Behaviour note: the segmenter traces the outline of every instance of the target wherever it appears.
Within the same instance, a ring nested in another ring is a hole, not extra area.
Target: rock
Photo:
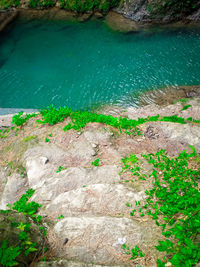
[[[95,18],[100,19],[104,17],[102,13],[99,12],[95,12],[94,15]]]
[[[115,9],[115,10],[121,14],[123,14],[123,16],[134,21],[138,22],[142,21],[143,22],[147,22],[151,21],[151,18],[149,13],[146,8],[147,1],[145,0],[130,0],[128,1],[124,1],[124,4]]]
[[[12,120],[13,114],[9,114],[7,115],[1,115],[0,118],[0,128],[7,127],[11,127],[12,126],[12,122],[11,124]]]
[[[114,265],[110,266],[106,265],[99,265],[80,262],[76,261],[72,261],[64,260],[61,259],[61,260],[52,261],[48,262],[39,262],[34,265],[37,267],[68,267],[123,267],[127,265]]]
[[[115,246],[117,240],[122,237],[127,239],[126,245],[127,243],[132,247],[138,246],[152,257],[156,252],[154,246],[156,243],[158,238],[161,238],[160,234],[157,228],[155,228],[151,221],[140,223],[131,219],[125,218],[103,217],[85,216],[83,217],[70,217],[63,219],[54,226],[54,231],[58,239],[57,241],[59,245],[56,249],[56,254],[60,257],[74,260],[78,259],[85,262],[89,262],[93,261],[97,264],[122,264],[129,261],[128,260],[121,247],[121,245]],[[65,246],[62,245],[66,236],[69,240]]]
[[[0,15],[0,32],[4,30],[7,26],[9,24],[17,17],[18,13],[16,10],[11,10],[13,11],[1,12]]]
[[[129,19],[124,17],[121,15],[111,11],[111,12],[107,13],[109,14],[105,17],[105,23],[113,30],[123,32],[127,32],[138,31],[138,27],[136,23],[133,21]]]
[[[7,214],[3,213],[0,212],[0,247],[4,240],[6,240],[8,245],[11,246],[15,247],[19,245],[20,241],[19,240],[19,233],[22,231],[17,228],[18,227],[13,227],[12,222],[18,223],[22,222],[23,223],[29,223],[31,224],[30,231],[31,242],[36,242],[37,244],[38,251],[31,253],[27,256],[23,253],[19,255],[16,259],[16,260],[19,264],[19,266],[29,266],[30,263],[41,253],[44,243],[43,235],[41,233],[38,229],[38,228],[28,217],[21,213],[19,213],[12,211]]]
[[[84,185],[87,185],[99,183],[110,183],[110,184],[119,182],[120,178],[119,174],[120,168],[116,166],[108,166],[85,168],[79,167],[71,167],[56,174],[56,169],[53,160],[53,156],[50,162],[45,165],[41,164],[40,156],[37,157],[27,157],[26,161],[27,177],[29,186],[36,190],[33,198],[43,203],[47,203],[52,200],[57,196],[62,193],[72,190],[80,188]]]
[[[159,126],[162,130],[166,137],[167,138],[173,140],[177,142],[182,142],[188,145],[191,145],[196,147],[199,152],[200,150],[200,144],[199,139],[200,141],[200,135],[199,126],[192,125],[186,124],[173,123],[165,122],[159,122]]]
[[[23,178],[18,174],[13,174],[12,176],[8,176],[1,198],[0,203],[0,209],[6,210],[7,208],[7,204],[12,204],[18,200],[21,196],[21,195],[25,193],[26,185],[25,187],[26,181],[27,180]]]
[[[133,209],[135,205],[135,201],[140,201],[145,198],[145,192],[138,192],[134,190],[129,189],[122,185],[96,184],[92,185],[89,185],[83,188],[78,189],[63,193],[59,195],[54,199],[50,203],[46,208],[45,212],[52,218],[57,219],[60,214],[67,216],[98,215],[117,216],[123,214],[130,215],[130,207],[126,206],[126,202],[133,203]]]

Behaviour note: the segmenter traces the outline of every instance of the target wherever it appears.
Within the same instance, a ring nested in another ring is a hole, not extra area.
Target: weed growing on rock
[[[91,165],[95,166],[99,166],[100,159],[98,158],[92,162]]]
[[[141,131],[139,130],[138,126],[150,121],[165,121],[169,122],[185,124],[190,121],[196,123],[200,123],[200,120],[189,119],[185,119],[176,115],[170,116],[165,116],[160,119],[159,115],[154,116],[150,116],[146,118],[138,118],[138,120],[131,119],[119,117],[119,118],[108,115],[93,113],[86,111],[72,111],[69,107],[59,108],[58,109],[51,105],[45,109],[41,110],[40,114],[42,119],[36,121],[39,123],[53,125],[60,122],[63,122],[65,118],[69,118],[72,120],[62,129],[65,131],[72,129],[79,131],[85,127],[89,123],[94,122],[106,124],[111,126],[120,130],[120,132],[125,129],[125,133],[135,135],[141,135]],[[27,122],[29,118],[34,117],[39,114],[31,114],[23,116],[23,112],[21,112],[13,117],[13,122],[18,126],[20,126]]]
[[[24,116],[22,116],[24,112],[22,111],[20,112],[16,115],[14,115],[12,119],[12,123],[16,125],[17,126],[21,126],[25,124],[30,118],[35,117],[39,114],[34,113],[32,114],[27,114]]]
[[[124,249],[126,254],[132,256],[128,259],[130,260],[134,260],[136,258],[140,257],[144,257],[145,255],[142,251],[142,249],[141,251],[137,245],[136,244],[135,248],[130,249],[129,246],[128,246],[125,244],[123,244],[122,247],[122,249]]]
[[[45,142],[48,142],[46,143],[50,142],[50,139],[46,137],[45,140]]]
[[[37,138],[37,136],[33,135],[35,136],[29,136],[23,139],[24,142],[28,142],[29,141]]]
[[[186,110],[191,107],[193,106],[191,105],[185,105],[182,109],[182,111]]]
[[[175,104],[179,102],[180,102],[184,104],[188,102],[190,100],[186,98],[182,98],[184,99],[180,99],[174,102],[173,104]]]
[[[10,246],[5,239],[0,248],[0,266],[14,266],[18,264],[17,257],[22,254],[23,255],[28,256],[30,253],[38,251],[38,244],[32,241],[31,236],[30,229],[31,231],[31,225],[30,221],[16,223],[12,217],[11,211],[15,211],[18,213],[22,213],[27,216],[38,226],[38,230],[43,232],[44,237],[46,235],[46,231],[42,224],[42,216],[36,214],[41,206],[37,203],[33,201],[28,202],[34,193],[34,189],[29,189],[19,200],[12,205],[7,205],[11,210],[1,210],[0,213],[10,213],[10,218],[9,218],[12,227],[15,227],[20,230],[19,235],[19,241],[16,247]]]
[[[64,170],[66,169],[62,167],[64,166],[59,166],[57,171],[55,172],[57,173],[62,172],[60,171]]]
[[[59,219],[63,219],[65,217],[61,214],[58,218]]]
[[[200,230],[199,226],[200,222],[200,193],[199,189],[200,169],[193,169],[189,168],[189,162],[198,156],[194,147],[190,146],[193,152],[189,153],[185,151],[181,152],[178,157],[174,158],[167,157],[165,150],[161,150],[155,154],[142,155],[148,162],[148,163],[153,165],[153,170],[149,177],[153,179],[153,188],[145,192],[147,196],[146,203],[136,211],[137,208],[133,210],[130,215],[134,216],[135,212],[139,212],[140,216],[148,215],[153,219],[158,226],[162,228],[162,233],[166,240],[159,241],[159,245],[155,247],[159,251],[166,252],[166,257],[157,260],[157,266],[162,267],[168,262],[177,267],[184,266],[194,266],[200,259],[200,243],[199,238],[200,234]],[[130,166],[125,169],[131,170]]]

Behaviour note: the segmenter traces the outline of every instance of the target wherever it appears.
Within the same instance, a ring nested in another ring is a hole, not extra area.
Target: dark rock
[[[1,213],[0,211],[0,247],[4,240],[7,241],[8,246],[11,246],[16,247],[20,245],[19,234],[22,231],[16,227],[13,227],[13,223],[30,223],[31,225],[30,230],[31,242],[33,242],[37,243],[38,247],[38,251],[33,252],[31,253],[27,256],[23,253],[20,254],[16,259],[16,260],[19,264],[19,266],[27,266],[41,253],[44,242],[44,238],[42,234],[39,230],[37,226],[33,223],[29,217],[21,213],[13,212],[15,211],[11,211],[8,213]]]

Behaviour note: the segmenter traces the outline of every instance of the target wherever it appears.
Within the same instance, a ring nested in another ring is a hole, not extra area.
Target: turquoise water
[[[112,31],[101,21],[90,21],[85,23],[46,21],[35,20],[30,22],[19,21],[6,32],[0,35],[0,108],[41,108],[51,104],[58,106],[67,105],[73,109],[87,108],[97,104],[113,104],[118,103],[124,106],[134,104],[138,92],[153,88],[159,88],[172,85],[195,85],[200,84],[200,29],[180,29],[166,30],[156,29],[149,31],[134,32],[126,34]]]

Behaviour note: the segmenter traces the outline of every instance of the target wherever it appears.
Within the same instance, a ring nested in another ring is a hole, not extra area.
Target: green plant
[[[191,105],[185,105],[184,107],[183,105],[182,111],[186,110],[191,107],[193,106]]]
[[[29,0],[29,5],[31,8],[46,7],[50,7],[55,6],[56,2],[55,0]]]
[[[20,2],[20,0],[1,0],[0,3],[0,8],[5,9],[7,9],[11,7],[15,7],[19,6]]]
[[[16,125],[17,126],[21,126],[25,124],[30,118],[35,117],[38,115],[34,113],[32,114],[28,114],[24,116],[22,116],[24,112],[22,111],[20,112],[16,115],[14,115],[12,119],[12,123]]]
[[[50,142],[50,139],[46,137],[45,140],[45,142]]]
[[[60,7],[66,9],[74,11],[80,13],[82,13],[90,11],[97,11],[108,12],[109,10],[110,9],[119,5],[120,1],[121,0],[59,0],[60,4]]]
[[[176,115],[171,116],[167,116],[160,118],[159,115],[153,116],[149,116],[146,118],[138,118],[138,120],[130,119],[121,117],[117,118],[110,115],[106,115],[88,112],[89,111],[73,111],[67,107],[59,108],[57,109],[52,105],[40,111],[41,118],[36,121],[41,124],[46,124],[53,125],[57,123],[62,122],[67,118],[69,118],[72,120],[62,129],[66,131],[73,129],[79,131],[86,126],[87,123],[94,122],[106,124],[116,128],[120,130],[120,131],[125,130],[124,132],[128,134],[137,135],[141,135],[141,132],[138,126],[150,121],[166,121],[176,123],[180,123],[185,124],[189,121],[196,123],[200,123],[200,120],[189,119],[185,119]],[[17,125],[22,125],[27,122],[29,118],[36,116],[38,114],[30,114],[23,117],[21,112],[13,117],[13,122]]]
[[[19,246],[15,247],[9,246],[8,245],[6,240],[4,240],[0,248],[0,264],[3,266],[14,266],[18,264],[16,261],[17,256],[21,253],[20,247]]]
[[[59,219],[63,219],[65,217],[61,214],[58,218]]]
[[[165,266],[165,263],[169,262],[174,266],[194,266],[200,259],[200,243],[199,239],[200,231],[199,225],[200,221],[200,193],[198,185],[200,178],[200,168],[196,169],[189,168],[189,162],[199,156],[198,155],[194,147],[190,146],[192,152],[190,153],[184,151],[180,153],[178,157],[172,158],[168,157],[165,150],[161,150],[155,154],[142,155],[148,162],[148,163],[153,165],[153,170],[149,177],[149,178],[153,179],[153,188],[145,192],[147,196],[144,205],[137,211],[135,208],[129,215],[134,216],[135,212],[139,212],[140,216],[150,216],[162,230],[162,234],[167,239],[159,241],[159,245],[155,247],[159,251],[165,252],[167,256],[157,260],[157,266]],[[136,203],[136,207],[141,203]]]
[[[21,170],[20,176],[23,178],[26,174],[26,168],[23,167],[22,172]]]
[[[6,240],[4,240],[0,248],[0,260],[1,266],[14,266],[18,264],[17,259],[18,255],[22,254],[27,256],[32,252],[38,251],[38,245],[34,242],[32,242],[30,233],[31,223],[28,221],[24,223],[23,222],[17,223],[11,218],[11,223],[12,227],[15,227],[20,230],[19,237],[19,242],[16,247],[9,246]],[[12,210],[26,215],[32,219],[38,227],[38,230],[42,231],[45,237],[46,233],[45,228],[41,225],[42,221],[42,216],[36,215],[41,205],[33,201],[28,202],[34,193],[34,189],[29,189],[19,200],[12,205],[6,205],[11,209],[4,211],[0,211],[2,213],[8,213]]]
[[[91,165],[95,166],[99,166],[100,159],[98,158],[92,162]]]
[[[127,252],[124,252],[128,255],[132,255],[131,256],[129,259],[129,260],[133,260],[138,257],[143,257],[146,255],[141,251],[143,250],[140,250],[138,246],[135,246],[135,248],[130,249],[129,246],[128,247],[125,243],[124,245],[123,243],[122,248],[123,249]]]
[[[55,172],[57,173],[62,172],[60,171],[67,169],[62,167],[64,166],[59,166],[57,171]]]
[[[35,135],[33,136],[29,136],[23,139],[24,142],[28,142],[29,141],[37,138],[37,136]]]

